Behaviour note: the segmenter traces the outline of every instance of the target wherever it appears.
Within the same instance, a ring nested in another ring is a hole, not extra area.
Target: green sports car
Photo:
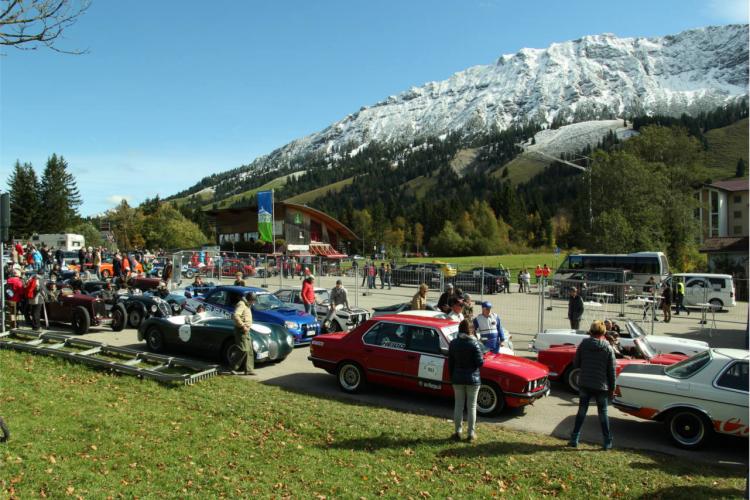
[[[167,317],[151,317],[142,322],[138,330],[138,339],[146,342],[148,349],[158,353],[170,350],[178,350],[204,356],[218,357],[223,363],[234,367],[243,354],[234,342],[234,321],[208,312],[202,312],[194,315],[182,315]],[[252,344],[256,363],[279,361],[284,359],[293,351],[294,337],[281,325],[262,323],[253,323],[251,330]]]

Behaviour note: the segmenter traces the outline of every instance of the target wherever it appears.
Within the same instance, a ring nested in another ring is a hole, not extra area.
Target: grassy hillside
[[[309,203],[317,199],[330,193],[338,193],[339,191],[353,182],[353,177],[345,179],[310,191],[308,191],[284,200],[291,203],[304,204]]]
[[[170,199],[169,201],[178,207],[187,203],[191,201],[197,200],[205,204],[211,203],[213,199],[213,190],[202,190],[202,191],[183,197]]]
[[[549,164],[549,162],[540,157],[523,153],[515,158],[504,166],[497,169],[491,175],[496,178],[502,178],[503,170],[508,169],[507,177],[514,186],[528,181],[536,175],[543,171]]]
[[[218,202],[218,208],[225,208],[230,206],[234,203],[244,198],[252,198],[257,192],[272,189],[278,189],[282,187],[286,184],[287,179],[291,176],[299,175],[299,173],[288,174],[274,179],[256,188],[233,195]]]
[[[744,119],[731,125],[721,128],[708,131],[705,135],[709,145],[706,155],[706,163],[709,168],[715,169],[714,180],[722,180],[734,177],[737,162],[740,157],[748,164],[748,146],[749,142],[748,125],[748,119]]]

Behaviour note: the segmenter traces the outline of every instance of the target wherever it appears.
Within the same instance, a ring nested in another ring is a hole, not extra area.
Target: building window
[[[742,201],[742,196],[740,195],[735,195],[733,199],[734,203],[741,203]]]
[[[719,237],[719,220],[720,222],[719,213],[719,193],[715,191],[709,191],[710,201],[710,226],[709,237]]]
[[[733,217],[736,219],[740,219],[742,216],[742,215],[741,211],[734,211],[733,213]]]
[[[734,226],[733,229],[733,234],[736,235],[740,235],[742,231],[742,227],[740,226]]]

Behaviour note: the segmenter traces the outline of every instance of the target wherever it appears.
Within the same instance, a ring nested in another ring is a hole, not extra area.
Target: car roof
[[[731,359],[748,359],[750,356],[749,350],[738,349],[722,348],[716,348],[712,350],[718,354],[722,355]]]
[[[728,274],[701,273],[673,273],[672,277],[673,276],[696,277],[707,277],[712,278],[710,277],[721,278],[732,278],[732,276]]]
[[[283,287],[274,292],[275,293],[283,291],[291,290],[292,291],[301,291],[301,286],[294,286],[290,287],[286,286],[288,287]],[[317,292],[328,291],[328,289],[323,287],[314,287],[314,291]]]
[[[227,290],[227,291],[244,294],[251,292],[258,294],[267,294],[271,293],[262,288],[254,287],[243,286],[229,285],[216,286],[215,289]]]
[[[458,323],[456,320],[435,318],[420,316],[403,314],[389,314],[385,315],[381,315],[371,319],[376,322],[387,321],[402,323],[414,324],[422,326],[437,327],[444,327],[449,325]]]

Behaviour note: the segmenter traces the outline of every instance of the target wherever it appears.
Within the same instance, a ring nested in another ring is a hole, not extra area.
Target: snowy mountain
[[[649,114],[691,114],[707,110],[748,94],[748,25],[726,25],[689,30],[675,35],[653,38],[619,38],[611,34],[586,36],[581,39],[554,44],[544,49],[523,49],[515,54],[501,56],[494,64],[472,67],[455,74],[446,80],[415,87],[351,114],[321,131],[291,142],[231,174],[243,177],[288,166],[304,168],[303,159],[311,155],[348,153],[352,154],[373,141],[408,143],[418,138],[456,132],[468,137],[495,129],[501,130],[530,121],[559,124]]]

